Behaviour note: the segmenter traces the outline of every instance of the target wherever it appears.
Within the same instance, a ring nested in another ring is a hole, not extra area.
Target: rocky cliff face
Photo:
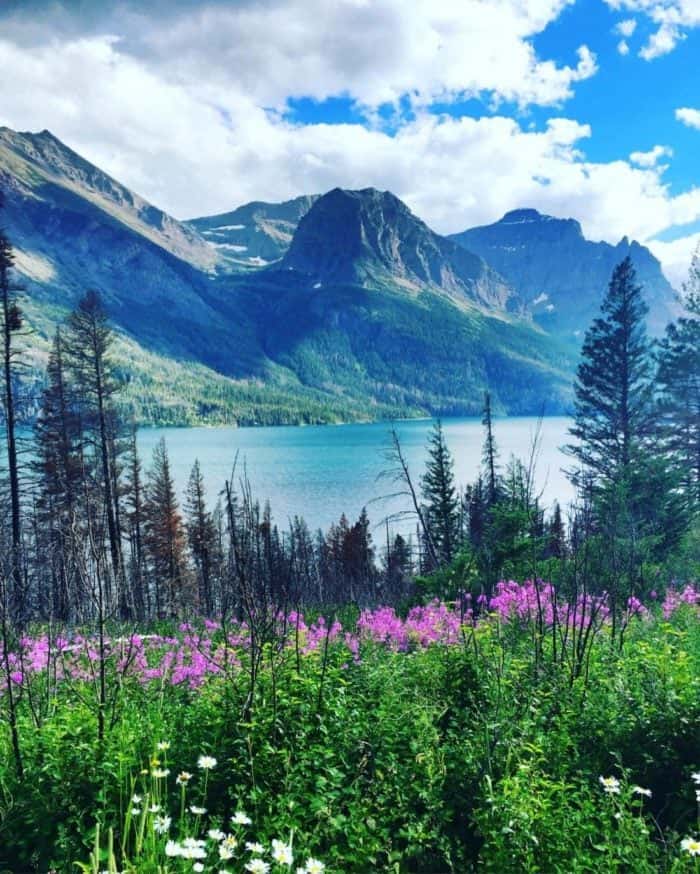
[[[367,288],[392,286],[416,293],[426,288],[441,291],[457,301],[465,301],[497,309],[506,309],[513,297],[512,289],[481,258],[435,233],[411,212],[405,204],[391,193],[368,189],[357,191],[335,189],[317,200],[300,222],[288,251],[281,263],[281,267],[308,274],[313,281],[326,284],[357,284]]]
[[[662,273],[660,264],[647,248],[624,237],[616,246],[603,242],[593,242],[584,237],[580,224],[574,219],[561,219],[544,215],[533,209],[520,209],[506,213],[501,220],[491,225],[471,229],[451,236],[453,240],[481,256],[511,284],[539,324],[547,329],[566,336],[579,337],[597,314],[614,267],[629,254],[632,258],[650,310],[649,325],[652,333],[659,334],[676,312],[674,291]]]

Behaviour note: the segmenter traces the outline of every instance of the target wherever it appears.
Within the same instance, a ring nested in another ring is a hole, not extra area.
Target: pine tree
[[[577,460],[586,475],[591,477],[594,486],[608,486],[624,481],[640,449],[647,444],[655,429],[652,378],[652,360],[644,322],[647,311],[631,260],[629,256],[614,269],[607,293],[602,304],[602,314],[593,323],[586,333],[575,385],[575,422],[569,432],[578,442],[566,446],[566,451]],[[581,484],[582,471],[572,471],[571,476],[575,484]]]
[[[374,561],[374,551],[368,516],[364,507],[357,522],[352,526],[346,537],[344,547],[344,572],[349,585],[350,597],[351,601],[355,602],[366,599],[368,595],[372,598],[376,581]]]
[[[441,564],[447,564],[452,561],[459,545],[459,521],[460,515],[459,500],[454,482],[453,461],[445,440],[441,423],[438,419],[429,437],[428,444],[428,459],[425,472],[421,481],[422,495],[426,505],[426,514],[429,531]]]
[[[485,473],[487,503],[489,507],[495,506],[499,498],[499,479],[497,469],[498,452],[492,426],[492,414],[490,393],[486,391],[482,423],[486,432],[482,456],[482,461]]]
[[[615,268],[602,308],[602,315],[595,320],[586,335],[576,381],[575,425],[569,431],[579,442],[565,448],[580,464],[582,469],[570,473],[573,481],[579,488],[584,484],[592,499],[600,530],[606,536],[615,537],[621,554],[626,554],[625,586],[628,594],[640,583],[644,561],[661,561],[677,543],[689,522],[678,492],[678,481],[658,441],[658,414],[654,396],[651,346],[646,335],[644,320],[646,310],[629,256]],[[612,547],[605,548],[612,555]]]
[[[566,535],[560,503],[557,500],[554,505],[552,516],[547,525],[547,543],[545,549],[545,557],[559,558],[563,558],[566,553]]]
[[[383,568],[385,589],[390,602],[396,603],[399,599],[405,595],[412,572],[411,544],[400,534],[395,534],[393,541],[388,540]]]
[[[107,525],[109,547],[114,578],[119,582],[123,575],[122,549],[118,513],[118,472],[115,468],[115,445],[120,427],[115,401],[115,396],[119,388],[111,365],[110,352],[113,341],[113,334],[108,324],[107,316],[97,292],[88,291],[69,317],[65,342],[66,358],[80,400],[84,431],[92,446],[94,457],[96,478],[99,482]]]
[[[689,506],[696,510],[700,509],[700,248],[693,257],[688,283],[684,287],[685,315],[668,326],[660,348],[657,384],[660,396],[661,429],[665,448],[671,453],[677,468]]]
[[[291,521],[290,534],[290,562],[292,578],[295,584],[299,602],[322,602],[321,576],[319,570],[315,545],[307,524],[304,519],[296,514]]]
[[[15,343],[15,336],[22,330],[23,318],[17,299],[18,287],[13,278],[14,256],[11,244],[4,232],[0,231],[0,332],[2,336],[3,397],[10,496],[11,550],[10,562],[15,604],[19,618],[24,617],[28,609],[21,565],[21,504],[17,434],[17,418],[16,389],[18,360],[18,350]]]
[[[144,511],[145,545],[149,561],[155,597],[156,612],[159,618],[173,617],[184,606],[187,599],[187,587],[185,553],[185,534],[177,500],[165,441],[162,437],[154,449],[152,467],[148,472],[147,495]]]
[[[215,564],[216,544],[216,531],[212,514],[207,510],[204,480],[199,462],[195,460],[190,476],[185,501],[186,528],[189,546],[197,574],[198,601],[200,609],[207,615],[212,615],[214,610],[213,589],[213,573]]]
[[[144,557],[143,538],[144,516],[144,494],[142,466],[137,447],[137,425],[132,421],[126,456],[126,475],[124,487],[125,511],[129,529],[130,560],[129,565],[129,580],[131,592],[131,599],[136,616],[142,618],[150,614],[149,594],[144,584]]]
[[[69,586],[73,526],[77,519],[82,475],[80,418],[76,411],[67,381],[61,332],[56,330],[47,368],[47,385],[42,394],[39,414],[35,426],[36,457],[34,466],[38,479],[39,492],[37,503],[38,516],[48,543],[53,571],[52,588],[52,612],[58,618],[67,619],[71,610]]]
[[[482,545],[488,522],[489,510],[483,478],[480,474],[474,483],[467,486],[464,498],[464,502],[466,510],[469,542],[474,549],[478,549]]]

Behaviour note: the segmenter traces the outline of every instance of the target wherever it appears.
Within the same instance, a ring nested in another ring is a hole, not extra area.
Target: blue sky
[[[615,242],[625,234],[647,243],[660,258],[669,278],[680,285],[700,234],[700,183],[697,160],[700,138],[700,0],[386,0],[79,0],[10,0],[0,6],[0,74],[16,86],[0,100],[0,123],[19,129],[49,129],[77,151],[179,218],[223,211],[251,199],[279,200],[336,186],[390,188],[436,229],[444,233],[495,220],[509,209],[526,206],[579,219],[587,236]]]
[[[605,162],[628,158],[634,151],[648,151],[658,144],[667,145],[674,152],[664,176],[674,192],[680,193],[700,180],[698,132],[675,120],[675,108],[700,104],[700,29],[688,32],[673,51],[651,62],[643,60],[637,53],[655,30],[653,23],[645,17],[634,18],[616,11],[600,0],[580,0],[563,10],[560,16],[531,41],[539,54],[562,65],[572,62],[578,46],[584,43],[595,53],[599,68],[595,75],[577,85],[572,95],[558,107],[532,105],[522,109],[512,102],[493,105],[489,95],[451,102],[437,101],[430,106],[430,111],[455,117],[508,114],[524,124],[542,128],[548,118],[560,114],[562,107],[567,115],[592,125],[593,134],[583,148],[589,160]],[[303,98],[289,100],[287,118],[304,124],[337,123],[366,124],[366,119],[351,96],[344,96],[321,101]],[[619,21],[636,20],[635,34],[626,41],[631,49],[628,55],[621,55],[618,49],[621,37],[615,29]],[[394,111],[391,105],[382,107],[389,128]]]

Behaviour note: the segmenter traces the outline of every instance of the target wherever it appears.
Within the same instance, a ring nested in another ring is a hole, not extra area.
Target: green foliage
[[[459,501],[454,480],[452,457],[446,444],[441,423],[439,419],[428,437],[428,456],[425,473],[422,478],[422,495],[426,504],[425,519],[431,540],[431,551],[440,564],[450,563],[456,552],[459,539]]]
[[[342,645],[296,658],[293,650],[265,649],[252,708],[246,717],[246,668],[210,678],[202,688],[145,686],[124,680],[113,722],[100,748],[89,682],[64,685],[38,726],[33,722],[26,697],[19,712],[27,778],[20,786],[12,769],[6,729],[0,736],[0,871],[71,871],[73,863],[87,863],[94,849],[96,824],[100,824],[102,854],[111,828],[118,865],[135,856],[127,814],[132,793],[149,791],[156,742],[167,739],[168,792],[178,794],[173,778],[182,769],[195,774],[187,789],[188,805],[205,798],[211,824],[224,825],[235,810],[244,809],[254,821],[256,841],[293,837],[298,851],[324,860],[330,872],[547,872],[617,871],[622,872],[692,871],[692,859],[679,850],[679,839],[694,832],[695,800],[691,774],[700,764],[700,630],[694,611],[677,611],[672,621],[632,622],[622,650],[612,649],[605,634],[595,639],[588,678],[574,681],[549,658],[546,640],[542,660],[535,662],[530,624],[486,624],[466,632],[463,644],[400,653],[367,642],[360,663],[350,662]],[[219,760],[205,781],[195,764],[203,752]],[[619,779],[620,793],[607,793],[600,777]],[[134,870],[149,871],[149,855]],[[649,798],[634,791],[635,784],[651,791]],[[43,692],[37,679],[32,694]]]
[[[452,563],[427,575],[420,575],[415,578],[414,583],[417,598],[424,602],[437,598],[449,601],[457,599],[461,594],[468,592],[478,594],[481,586],[479,569],[475,555],[469,547],[465,546],[459,552]]]

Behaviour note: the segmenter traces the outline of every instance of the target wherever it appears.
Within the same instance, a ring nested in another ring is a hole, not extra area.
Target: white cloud
[[[653,60],[672,51],[678,43],[686,38],[687,31],[700,26],[700,0],[605,0],[608,6],[615,10],[622,10],[647,16],[656,28],[638,54],[645,60]],[[627,22],[621,22],[619,28]]]
[[[641,167],[649,168],[656,166],[659,160],[664,157],[672,157],[673,153],[672,149],[667,146],[656,145],[650,150],[645,152],[641,151],[632,152],[629,157],[631,162]]]
[[[700,245],[700,232],[685,236],[670,242],[665,242],[654,240],[649,241],[648,245],[652,252],[662,263],[664,272],[675,289],[680,290],[689,277],[689,270],[693,255]]]
[[[116,33],[120,38],[120,53],[144,59],[178,82],[206,82],[210,94],[241,90],[259,105],[281,109],[289,97],[309,97],[317,100],[348,95],[363,107],[373,108],[407,98],[419,104],[481,94],[523,105],[555,105],[572,95],[572,86],[596,73],[595,56],[582,44],[568,66],[538,56],[531,42],[575,0],[459,0],[317,0],[238,0],[234,3],[211,0],[195,3],[185,0],[103,3],[103,18],[98,16],[99,3],[85,3],[92,10],[82,36]],[[7,39],[51,42],[56,32],[79,28],[80,13],[69,16],[70,5],[55,4],[44,11],[13,16],[2,24]]]
[[[617,45],[617,49],[618,53],[624,56],[628,55],[630,50],[627,42],[624,39],[619,41]]]
[[[634,33],[636,29],[637,23],[635,19],[626,19],[621,21],[616,25],[615,30],[616,33],[625,38],[631,37]]]
[[[700,130],[700,110],[697,109],[684,107],[676,109],[675,114],[676,119],[680,121],[686,126]]]

